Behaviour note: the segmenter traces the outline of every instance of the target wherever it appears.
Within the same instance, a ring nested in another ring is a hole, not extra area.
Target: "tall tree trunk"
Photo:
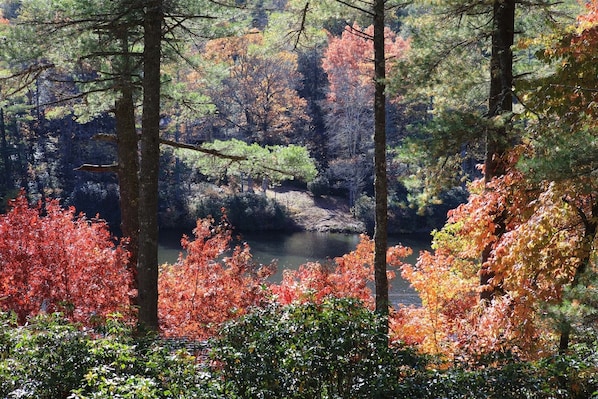
[[[121,45],[122,55],[119,71],[120,78],[118,84],[119,97],[115,100],[115,112],[117,141],[118,173],[120,197],[121,223],[121,232],[123,236],[128,238],[127,248],[130,254],[129,264],[134,275],[134,288],[138,289],[137,276],[137,267],[139,248],[139,154],[135,115],[134,90],[132,79],[133,73],[133,61],[132,56],[129,52],[129,28],[125,26],[116,32]],[[138,297],[133,299],[134,305],[138,306]]]
[[[512,112],[513,58],[511,47],[514,41],[515,0],[495,0],[493,7],[492,49],[490,67],[491,75],[488,108],[488,118],[493,118],[503,114]],[[485,175],[486,184],[494,178],[503,175],[505,171],[503,157],[509,146],[506,127],[502,126],[496,130],[487,132],[486,144]],[[494,276],[493,272],[488,268],[487,263],[490,258],[492,247],[490,244],[482,253],[482,268],[480,272],[480,284],[483,288],[480,295],[480,299],[490,301],[495,295],[496,282],[490,287],[491,280]],[[504,231],[504,223],[507,215],[501,213],[494,216],[494,222],[497,226],[496,234],[500,236]]]
[[[590,265],[592,260],[593,244],[598,233],[598,224],[596,221],[596,215],[598,215],[598,202],[594,202],[591,208],[591,215],[587,216],[583,209],[574,205],[581,219],[584,226],[583,246],[583,250],[579,265],[575,271],[573,279],[571,283],[571,287],[574,288],[579,285],[580,280]],[[564,354],[568,350],[572,328],[571,322],[565,318],[560,323],[561,327],[559,343],[559,353]]]
[[[387,184],[386,161],[386,100],[385,91],[386,87],[384,26],[385,18],[384,0],[375,0],[373,9],[374,15],[374,47],[375,81],[374,115],[375,119],[374,138],[375,188],[375,219],[374,242],[374,260],[376,299],[376,312],[384,317],[386,334],[388,330],[389,299],[386,258],[387,248]]]
[[[139,248],[139,183],[138,172],[139,168],[138,139],[135,122],[133,90],[129,75],[123,78],[129,80],[123,83],[120,93],[120,98],[116,99],[115,110],[117,141],[118,173],[120,197],[121,223],[121,231],[123,236],[128,238],[127,248],[130,254],[130,262],[137,282],[136,269],[137,265]]]
[[[7,136],[4,118],[4,109],[0,107],[0,151],[2,154],[2,158],[4,170],[4,178],[2,190],[6,192],[10,191],[13,187],[13,183],[12,181],[13,175],[12,171],[9,151],[11,150],[8,147]]]
[[[140,230],[137,276],[139,295],[139,311],[138,318],[141,329],[158,331],[158,314],[157,310],[158,292],[158,193],[159,159],[160,89],[161,41],[162,36],[161,29],[163,17],[162,0],[153,0],[145,2],[144,30],[143,73],[143,99],[140,171],[139,224]]]

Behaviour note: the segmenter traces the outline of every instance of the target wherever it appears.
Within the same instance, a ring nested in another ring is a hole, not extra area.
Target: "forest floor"
[[[281,187],[267,190],[267,196],[273,199],[286,208],[290,216],[294,222],[300,229],[308,231],[334,232],[353,233],[361,233],[365,231],[364,224],[352,216],[347,200],[343,198],[331,196],[323,196],[316,198],[309,192],[300,190]]]

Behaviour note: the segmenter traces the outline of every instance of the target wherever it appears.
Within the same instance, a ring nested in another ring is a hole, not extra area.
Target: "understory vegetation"
[[[400,245],[390,248],[386,260],[403,274],[419,292],[424,306],[394,308],[389,317],[390,336],[383,327],[384,321],[374,310],[374,298],[371,290],[373,241],[364,235],[355,250],[324,264],[309,263],[285,272],[281,282],[269,281],[277,266],[253,263],[249,245],[232,246],[232,230],[228,220],[199,219],[192,237],[183,237],[182,244],[188,254],[175,263],[160,266],[159,297],[160,332],[146,335],[137,330],[134,307],[125,305],[131,293],[125,250],[110,237],[105,222],[73,216],[74,209],[61,209],[55,200],[31,208],[22,196],[13,202],[11,211],[0,218],[2,272],[0,282],[5,294],[0,300],[2,312],[0,333],[0,397],[14,398],[366,398],[598,398],[598,338],[586,315],[592,316],[593,284],[581,292],[564,292],[573,301],[568,304],[572,322],[571,343],[566,352],[556,353],[554,343],[559,331],[553,324],[567,308],[548,308],[542,320],[533,318],[536,342],[507,330],[496,315],[478,330],[489,335],[476,337],[474,325],[467,325],[471,305],[467,300],[468,282],[439,266],[427,270],[402,262],[412,251]],[[88,295],[92,287],[96,292],[121,294],[117,302],[112,295]],[[423,252],[420,261],[432,256]],[[61,243],[67,237],[71,245]]]
[[[477,364],[455,362],[450,368],[439,367],[434,358],[419,354],[412,348],[399,344],[387,345],[378,328],[377,316],[358,301],[347,299],[331,299],[318,304],[310,303],[268,307],[251,313],[225,326],[216,338],[206,341],[191,341],[134,336],[131,327],[115,316],[102,326],[84,330],[57,314],[37,316],[21,327],[9,313],[2,313],[0,324],[0,396],[7,398],[65,399],[106,398],[203,398],[207,399],[266,398],[328,399],[337,398],[472,398],[539,398],[598,398],[598,356],[595,350],[596,342],[576,346],[569,355],[557,355],[537,361],[522,362],[510,353],[491,353],[479,359]]]

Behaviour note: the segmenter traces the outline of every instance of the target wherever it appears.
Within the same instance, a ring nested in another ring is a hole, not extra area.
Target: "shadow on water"
[[[261,232],[259,233],[244,233],[234,244],[247,242],[250,247],[253,258],[257,263],[266,264],[276,260],[278,264],[278,273],[271,279],[276,282],[281,281],[283,270],[294,269],[308,262],[325,262],[353,251],[359,242],[359,234],[308,232],[283,233],[279,232]],[[180,240],[183,234],[188,232],[170,230],[161,232],[160,239],[159,262],[164,263],[172,263],[176,262],[181,251]],[[408,305],[421,303],[417,294],[410,286],[409,283],[401,278],[398,272],[397,277],[391,281],[391,288],[389,294],[391,303]],[[414,254],[405,261],[414,264],[420,251],[430,247],[430,236],[389,236],[389,245],[401,244],[412,248]]]

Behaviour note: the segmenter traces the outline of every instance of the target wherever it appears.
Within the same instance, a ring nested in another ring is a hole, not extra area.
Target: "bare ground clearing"
[[[286,208],[295,224],[300,228],[307,231],[337,232],[350,233],[360,233],[365,231],[365,227],[362,222],[355,219],[352,215],[346,200],[342,198],[331,196],[323,196],[315,199],[309,192],[305,191],[282,188],[276,188],[271,190],[267,190],[266,195],[273,199]]]

